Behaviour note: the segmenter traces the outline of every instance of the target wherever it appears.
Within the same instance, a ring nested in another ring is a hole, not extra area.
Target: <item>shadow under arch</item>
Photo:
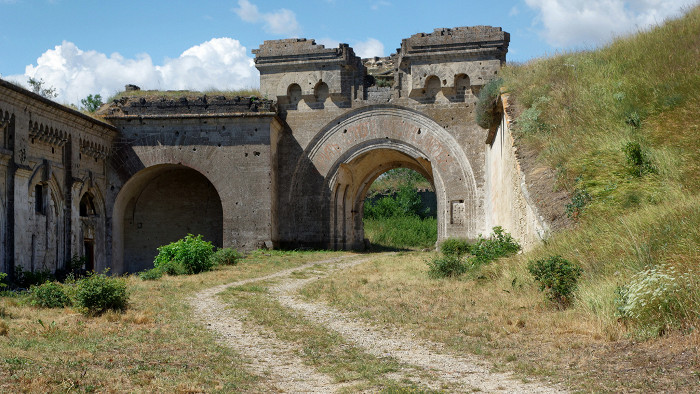
[[[414,110],[394,105],[376,105],[362,108],[344,115],[329,123],[314,137],[299,159],[294,171],[290,192],[286,203],[296,207],[292,214],[292,229],[287,234],[296,234],[296,243],[340,249],[363,248],[362,210],[363,198],[372,180],[391,167],[407,167],[417,171],[432,183],[436,193],[438,209],[438,241],[451,237],[476,238],[483,222],[483,213],[478,200],[475,177],[466,155],[455,139],[432,119]]]
[[[223,245],[223,209],[219,193],[212,182],[199,171],[180,164],[159,164],[142,169],[132,176],[122,187],[115,199],[112,219],[112,267],[115,273],[135,272],[151,268],[158,247],[181,238],[189,233],[202,234],[204,239],[219,247]]]

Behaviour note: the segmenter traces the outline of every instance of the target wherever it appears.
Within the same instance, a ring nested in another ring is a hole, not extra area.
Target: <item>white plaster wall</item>
[[[495,226],[501,226],[518,240],[524,250],[529,250],[541,241],[547,234],[549,230],[548,225],[537,213],[536,207],[530,201],[525,180],[525,176],[520,167],[516,154],[517,149],[510,131],[511,120],[504,109],[499,127],[491,144],[486,144],[485,166],[486,182],[486,207],[488,228],[490,229]],[[501,97],[503,107],[507,108],[507,95]]]

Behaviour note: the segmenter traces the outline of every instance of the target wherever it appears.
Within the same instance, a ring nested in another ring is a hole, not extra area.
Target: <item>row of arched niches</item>
[[[469,76],[464,73],[454,75],[451,81],[447,79],[441,79],[435,75],[424,75],[419,78],[420,84],[409,91],[408,97],[418,102],[427,104],[438,103],[471,103],[476,101],[480,90],[483,85],[479,84],[472,85]],[[311,109],[324,109],[329,103],[329,99],[336,106],[342,107],[349,99],[338,95],[338,99],[331,97],[328,85],[320,79],[313,88],[313,94],[304,95],[300,84],[292,83],[287,88],[287,96],[278,97],[278,104],[288,110],[295,110],[300,108],[300,103]],[[375,85],[369,87],[368,90],[386,94],[378,96],[389,98],[395,95],[396,85],[391,86],[379,87]]]

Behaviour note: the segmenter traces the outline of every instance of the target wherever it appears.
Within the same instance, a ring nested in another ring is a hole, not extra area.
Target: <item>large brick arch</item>
[[[335,248],[359,248],[362,241],[362,202],[369,186],[382,172],[397,167],[409,167],[421,173],[432,182],[436,190],[438,205],[438,239],[450,237],[476,238],[483,214],[480,208],[475,178],[467,156],[454,138],[434,121],[419,112],[398,106],[382,105],[366,107],[349,113],[329,123],[314,138],[305,150],[295,169],[288,204],[295,207],[294,220],[297,233],[309,238],[322,239],[325,246]]]
[[[219,198],[234,182],[226,182],[222,169],[216,165],[223,160],[218,156],[226,154],[216,145],[206,145],[201,141],[173,132],[165,132],[157,134],[153,134],[134,140],[122,142],[112,158],[112,167],[121,180],[121,185],[114,193],[114,202],[111,213],[112,259],[111,265],[116,273],[122,273],[130,270],[131,262],[124,260],[129,255],[124,251],[129,239],[125,236],[125,227],[124,218],[130,208],[130,201],[135,198],[147,188],[149,183],[169,172],[191,170],[195,176],[199,175],[212,186],[221,209],[218,213],[221,217],[216,218],[223,228],[218,228],[216,237],[226,238],[222,235],[232,222],[226,218],[232,214],[225,201]],[[223,239],[209,239],[219,247],[223,246]],[[179,215],[176,211],[171,215]]]

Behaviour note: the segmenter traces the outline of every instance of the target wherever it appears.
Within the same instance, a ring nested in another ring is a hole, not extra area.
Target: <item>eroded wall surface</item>
[[[107,221],[105,198],[107,171],[106,161],[111,144],[117,133],[115,127],[91,118],[24,89],[0,80],[0,131],[2,135],[0,150],[0,196],[2,202],[0,234],[2,238],[0,255],[3,271],[12,274],[18,269],[26,271],[54,271],[66,268],[66,263],[74,257],[86,257],[86,269],[106,269],[107,239],[106,235]],[[81,211],[81,202],[85,205]]]
[[[486,198],[486,208],[489,213],[487,220],[490,227],[498,225],[502,227],[519,241],[524,250],[528,250],[545,238],[549,231],[546,221],[537,213],[536,205],[531,202],[528,194],[525,176],[518,161],[516,153],[517,149],[511,131],[512,120],[508,110],[508,95],[504,94],[499,98],[501,109],[501,121],[497,128],[490,135],[485,146]]]

